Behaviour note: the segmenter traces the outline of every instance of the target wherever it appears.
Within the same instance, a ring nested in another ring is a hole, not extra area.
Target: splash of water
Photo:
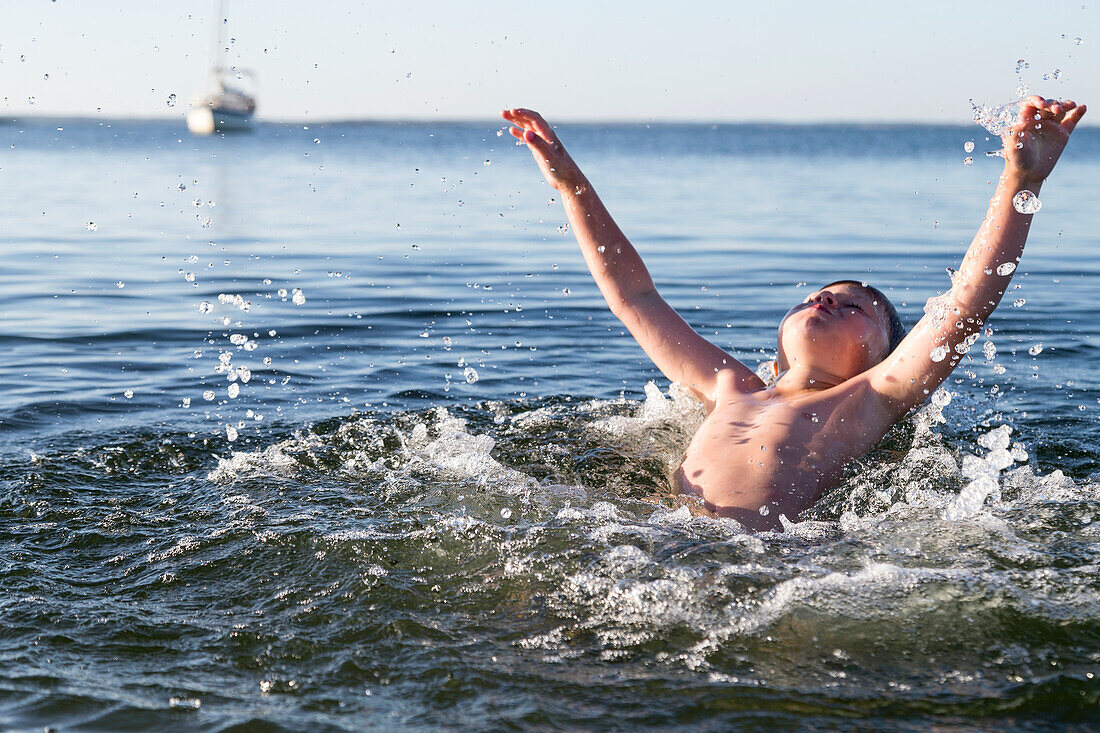
[[[1010,131],[1015,124],[1019,114],[1023,100],[1028,96],[1029,88],[1026,83],[1021,82],[1016,91],[1016,98],[1004,104],[980,104],[971,99],[972,117],[975,122],[993,135],[1000,137]]]

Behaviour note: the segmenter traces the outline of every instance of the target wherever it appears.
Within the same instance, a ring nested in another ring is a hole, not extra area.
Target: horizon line
[[[728,119],[698,120],[670,118],[563,118],[552,124],[574,125],[673,125],[706,126],[769,125],[778,127],[845,126],[912,126],[965,127],[977,124],[971,121],[932,121],[877,119],[840,120],[832,119],[803,120],[778,122],[766,119]],[[395,124],[473,124],[499,121],[502,128],[508,123],[499,117],[334,117],[317,118],[301,117],[265,117],[258,114],[254,122],[263,125],[284,125]],[[0,125],[17,124],[22,121],[48,122],[54,121],[143,122],[177,122],[185,126],[184,116],[157,116],[92,114],[46,113],[12,114],[0,113]]]

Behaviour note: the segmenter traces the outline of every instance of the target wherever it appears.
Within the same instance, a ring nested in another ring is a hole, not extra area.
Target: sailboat
[[[252,129],[256,103],[254,94],[246,90],[246,86],[255,87],[255,76],[253,72],[229,66],[225,59],[227,48],[225,41],[226,15],[225,0],[220,0],[215,43],[212,55],[212,64],[209,74],[208,90],[203,94],[194,97],[186,117],[188,129],[195,135],[207,135],[216,132],[246,132]]]

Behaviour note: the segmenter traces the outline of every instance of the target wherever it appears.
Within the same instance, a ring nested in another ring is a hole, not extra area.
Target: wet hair
[[[906,335],[906,330],[895,307],[886,295],[876,288],[866,283],[852,280],[839,280],[826,285],[821,289],[826,289],[838,285],[852,286],[862,290],[874,300],[881,304],[886,315],[888,323],[887,327],[889,339],[888,355],[899,345]]]

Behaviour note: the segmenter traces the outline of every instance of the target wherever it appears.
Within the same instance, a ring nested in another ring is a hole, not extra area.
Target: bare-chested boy
[[[1023,189],[1038,194],[1086,109],[1084,105],[1032,96],[1024,101],[1015,128],[1004,136],[1005,167],[983,225],[966,253],[952,287],[944,297],[945,315],[926,314],[906,336],[893,306],[880,291],[851,280],[834,283],[814,293],[787,313],[778,328],[778,377],[769,387],[748,367],[700,336],[662,299],[636,250],[622,233],[549,124],[537,113],[522,108],[503,111],[513,135],[528,146],[547,181],[561,193],[566,212],[587,264],[613,314],[621,320],[659,369],[671,380],[685,386],[702,402],[708,415],[691,442],[677,476],[682,491],[702,495],[709,510],[735,519],[751,530],[779,529],[781,514],[793,520],[840,480],[844,467],[876,445],[893,424],[945,380],[961,358],[955,346],[972,342],[1007,289],[1012,274],[1000,265],[1019,262],[1033,216],[1017,212],[1012,198]]]

